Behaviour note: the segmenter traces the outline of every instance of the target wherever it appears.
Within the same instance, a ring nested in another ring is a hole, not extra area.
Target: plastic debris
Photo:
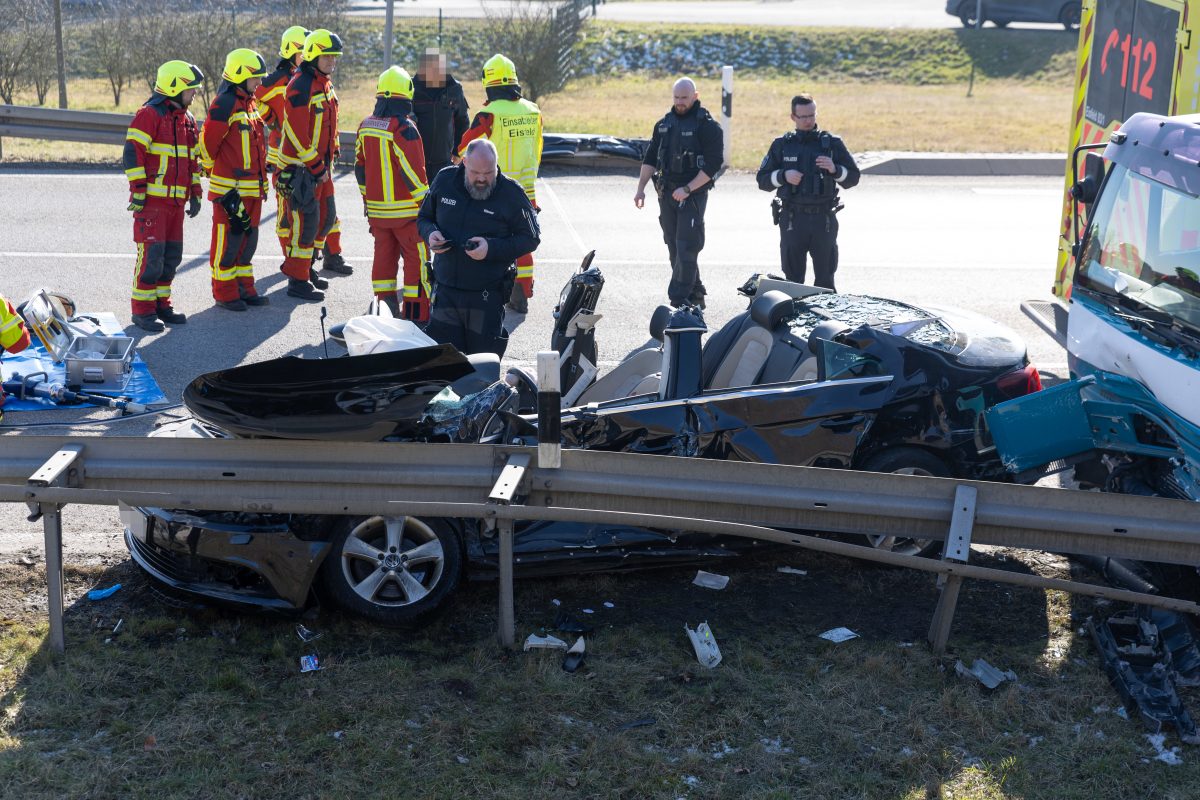
[[[707,622],[701,622],[694,631],[685,624],[685,631],[692,645],[699,663],[708,668],[715,668],[722,660],[721,652],[714,636]]]
[[[569,647],[566,642],[552,635],[530,634],[525,641],[523,649],[526,652],[532,649],[561,649],[565,650]]]
[[[776,568],[778,573],[791,574],[803,576],[808,575],[807,570],[804,570],[788,566],[780,566]]]
[[[595,612],[593,609],[589,608],[585,608],[581,609],[582,613],[587,614],[594,614]]]
[[[300,669],[301,673],[305,673],[320,670],[319,659],[316,654],[306,655],[300,657]]]
[[[322,637],[324,633],[312,631],[302,624],[297,624],[295,629],[298,636],[303,642],[310,642]]]
[[[615,604],[610,601],[604,601],[603,606],[606,608],[611,609],[615,608]]]
[[[582,664],[586,645],[583,636],[580,636],[572,646],[567,651],[562,664],[562,669],[569,673],[574,673]]]
[[[123,624],[123,618],[120,618],[114,626],[112,630],[112,634],[117,634],[120,630]]]
[[[92,601],[97,601],[105,599],[111,596],[123,587],[118,583],[106,589],[96,589],[90,590],[87,594],[87,598]]]
[[[555,629],[561,632],[579,634],[587,634],[593,632],[594,628],[579,621],[565,612],[559,612],[556,618],[555,625]]]
[[[843,627],[838,627],[819,634],[819,638],[835,643],[841,643],[854,638],[860,638],[858,634],[847,628]]]
[[[699,570],[692,584],[710,589],[721,590],[727,586],[730,580],[728,576],[721,575]]]
[[[1165,734],[1159,733],[1157,734],[1146,734],[1144,735],[1156,752],[1155,760],[1171,765],[1178,765],[1184,763],[1179,754],[1180,747],[1172,747],[1168,749],[1165,746]]]
[[[343,730],[339,730],[334,732],[330,735],[336,740],[340,740],[344,738],[345,734]]]
[[[955,671],[959,676],[973,678],[986,688],[990,690],[994,690],[1005,681],[1017,682],[1018,676],[1011,670],[1000,671],[982,659],[976,659],[970,669],[960,660],[955,663]]]
[[[556,598],[551,600],[552,605],[556,606],[557,607],[561,606],[561,600],[560,600]]]

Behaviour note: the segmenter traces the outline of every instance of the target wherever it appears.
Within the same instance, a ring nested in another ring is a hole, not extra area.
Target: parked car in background
[[[975,0],[947,0],[945,12],[958,17],[965,27],[974,27],[982,5],[982,20],[1002,28],[1013,22],[1060,23],[1068,30],[1078,29],[1082,11],[1082,0],[983,0],[982,4]]]

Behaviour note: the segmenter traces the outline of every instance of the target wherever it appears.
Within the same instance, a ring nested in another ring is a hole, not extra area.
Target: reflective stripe
[[[389,280],[376,280],[372,281],[372,288],[374,293],[394,293],[397,289],[397,279],[391,279]],[[408,287],[405,287],[406,297]]]
[[[190,157],[190,150],[189,145],[185,144],[181,145],[170,145],[152,142],[147,145],[147,152],[156,155],[163,155],[184,158]]]
[[[210,190],[223,194],[234,188],[244,197],[262,197],[262,189],[261,184],[258,180],[225,178],[215,175],[209,177]]]
[[[239,265],[234,268],[238,278],[253,278],[253,265]]]
[[[165,285],[158,285],[155,291],[157,299],[160,300],[169,299],[171,296],[171,288],[169,284]]]
[[[148,146],[152,143],[152,138],[150,134],[135,128],[128,128],[126,139],[132,141],[142,144],[144,146]]]
[[[517,278],[531,278],[533,275],[533,265],[522,266],[524,265],[518,265],[517,272]]]
[[[144,180],[148,177],[144,166],[139,166],[125,170],[125,172],[128,181],[132,182]]]
[[[189,196],[190,191],[190,187],[178,186],[172,186],[168,187],[161,183],[151,183],[147,185],[146,194],[153,197],[185,199]]]
[[[421,284],[424,291],[424,296],[429,297],[432,295],[431,285],[429,271],[429,255],[427,246],[423,239],[418,241],[417,247],[420,264],[421,276]]]

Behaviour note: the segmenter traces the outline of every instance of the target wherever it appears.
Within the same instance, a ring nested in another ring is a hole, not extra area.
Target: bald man
[[[639,209],[644,207],[646,185],[653,179],[659,201],[659,221],[668,250],[672,272],[667,295],[672,306],[692,305],[702,310],[705,306],[705,288],[699,274],[698,256],[704,245],[704,220],[708,191],[723,165],[723,136],[721,128],[708,111],[701,106],[695,83],[690,78],[680,78],[672,87],[672,108],[656,125],[642,163],[634,204]]]

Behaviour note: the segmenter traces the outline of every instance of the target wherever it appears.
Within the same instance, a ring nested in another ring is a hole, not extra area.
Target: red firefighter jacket
[[[155,93],[135,114],[127,133],[123,156],[123,161],[131,195],[145,195],[147,199],[156,198],[168,200],[181,205],[191,196],[201,197],[200,167],[196,155],[198,131],[195,119],[190,112],[176,105],[163,95]]]
[[[329,77],[318,72],[311,62],[304,62],[289,81],[285,97],[285,112],[281,150],[281,160],[284,165],[305,165],[316,178],[322,176],[335,162],[338,150],[338,101]]]
[[[286,101],[285,97],[288,84],[295,71],[293,65],[285,60],[271,73],[265,77],[259,88],[255,90],[254,96],[257,102],[258,111],[267,129],[267,160],[269,164],[277,167],[281,165],[280,153]]]
[[[25,349],[30,343],[30,336],[24,325],[23,321],[10,302],[0,294],[0,352],[5,351],[15,353]]]
[[[360,192],[364,198],[368,218],[375,221],[415,219],[420,205],[428,190],[422,141],[416,127],[405,113],[394,116],[370,116],[363,120],[357,132],[355,172]]]
[[[233,188],[243,197],[266,197],[266,155],[262,121],[255,108],[252,97],[240,95],[233,85],[225,84],[212,101],[202,132],[199,157],[203,167],[210,175],[208,198],[216,201]]]

